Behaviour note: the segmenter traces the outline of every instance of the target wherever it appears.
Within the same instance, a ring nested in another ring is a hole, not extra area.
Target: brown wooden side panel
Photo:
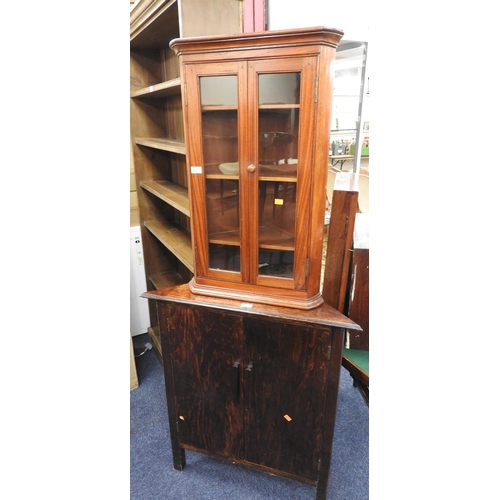
[[[328,231],[327,250],[325,261],[323,290],[322,295],[325,302],[339,311],[344,312],[346,290],[348,281],[350,257],[350,251],[352,247],[354,226],[357,206],[358,192],[354,191],[334,191],[332,202],[330,223]]]
[[[213,453],[230,457],[243,458],[243,401],[241,383],[243,334],[241,316],[179,306],[168,306],[169,329],[166,337],[172,362],[173,378],[180,443]]]
[[[364,331],[357,331],[349,330],[350,336],[350,348],[355,349],[369,350],[369,249],[354,249],[352,257],[349,289],[348,316],[360,326]]]
[[[330,334],[330,330],[248,318],[245,321],[245,371],[246,415],[246,457],[249,461],[315,481],[318,479],[318,461],[320,456]]]

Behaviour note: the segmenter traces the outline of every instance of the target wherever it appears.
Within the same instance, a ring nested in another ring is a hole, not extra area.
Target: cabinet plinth
[[[161,339],[174,467],[182,471],[186,463],[185,450],[201,452],[230,460],[243,465],[304,482],[317,487],[317,500],[326,499],[334,430],[343,342],[346,328],[357,330],[359,326],[328,305],[323,304],[312,310],[307,310],[192,294],[187,283],[179,286],[145,293],[143,296],[157,301],[158,319]]]
[[[333,94],[333,63],[336,48],[343,33],[335,29],[319,27],[313,28],[218,36],[173,39],[170,45],[179,57],[187,167],[190,178],[191,229],[194,260],[194,275],[190,282],[191,291],[198,294],[292,307],[308,310],[319,306],[323,301],[319,292],[322,256],[331,109]]]

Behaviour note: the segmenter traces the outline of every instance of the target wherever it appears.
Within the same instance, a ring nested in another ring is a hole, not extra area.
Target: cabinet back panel
[[[185,155],[171,153],[167,156],[169,156],[170,171],[170,176],[165,178],[173,181],[175,183],[188,188],[188,180],[186,166],[186,159]]]
[[[131,99],[131,106],[132,138],[165,138],[165,115],[164,106],[162,101],[142,101],[135,99]]]
[[[165,108],[166,118],[165,116],[166,130],[165,134],[167,138],[177,140],[183,141],[184,139],[182,100],[180,95],[168,97],[165,101]]]
[[[169,48],[165,48],[163,51],[163,80],[166,81],[174,79],[180,77],[179,63],[178,58],[173,50]]]
[[[131,91],[143,89],[143,88],[160,83],[163,79],[162,65],[161,60],[161,53],[156,50],[137,50],[131,52],[130,66]]]
[[[176,269],[176,258],[165,246],[161,244],[155,236],[150,233],[147,229],[143,228],[142,232],[143,252],[147,254],[149,258],[145,261],[145,267],[148,290],[154,290],[155,289],[154,285],[150,282],[149,277],[158,274],[164,273]],[[156,319],[156,310],[154,316]]]

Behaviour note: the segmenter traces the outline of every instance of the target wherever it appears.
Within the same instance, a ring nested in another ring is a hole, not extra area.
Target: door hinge
[[[310,265],[310,261],[308,256],[306,259],[306,266],[305,275],[307,279],[309,275]]]
[[[315,80],[315,103],[319,102],[318,101],[318,95],[319,81],[319,77],[317,76]]]
[[[188,104],[187,89],[187,85],[188,84],[184,83],[184,92],[185,106],[189,105]]]
[[[321,469],[321,458],[319,458],[318,461],[317,468],[319,472]]]
[[[330,360],[331,356],[331,345],[329,345],[328,348],[327,357],[328,361]]]

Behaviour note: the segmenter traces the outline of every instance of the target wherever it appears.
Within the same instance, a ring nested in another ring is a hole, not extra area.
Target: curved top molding
[[[181,38],[172,39],[170,46],[177,55],[185,55],[203,52],[215,52],[224,51],[247,50],[274,47],[289,47],[309,45],[327,45],[336,49],[344,33],[340,30],[326,27],[314,27],[310,28],[304,28],[270,31],[244,33],[240,34]]]

